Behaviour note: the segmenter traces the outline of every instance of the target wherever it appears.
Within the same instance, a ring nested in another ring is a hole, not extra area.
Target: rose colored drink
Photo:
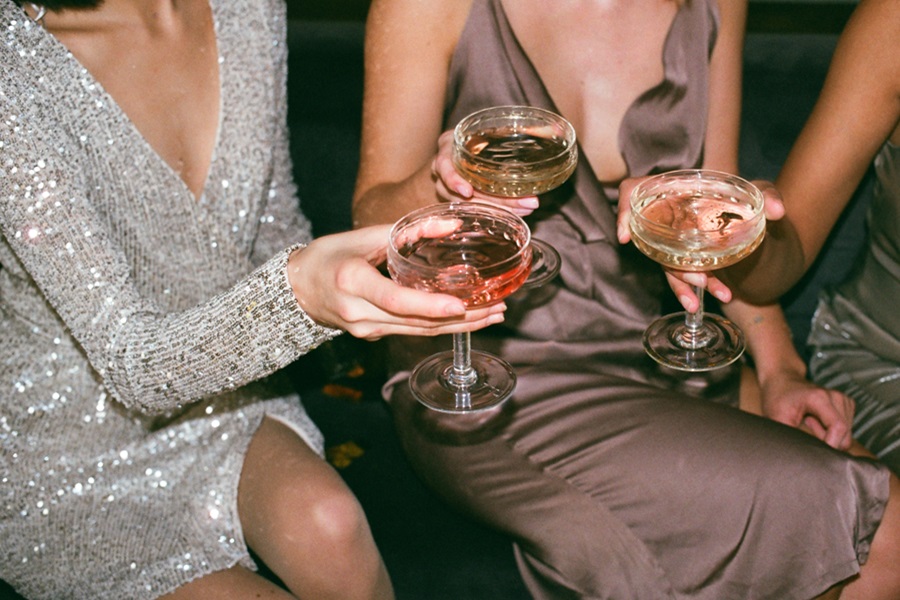
[[[388,250],[388,269],[393,279],[404,286],[431,292],[445,293],[459,297],[470,309],[498,302],[520,288],[528,277],[532,263],[530,230],[521,218],[504,208],[480,202],[468,201],[433,205],[416,210],[399,220],[392,228]],[[451,413],[478,412],[498,405],[506,400],[515,388],[516,376],[511,366],[497,356],[470,349],[471,335],[466,332],[453,334],[453,350],[437,353],[421,361],[413,370],[408,383],[414,397],[431,409]]]
[[[522,252],[521,243],[496,226],[491,230],[474,231],[462,225],[459,230],[443,237],[421,238],[398,248],[399,255],[407,260],[401,264],[394,264],[391,271],[392,277],[402,285],[428,291],[453,295],[463,300],[467,307],[487,305],[501,300],[518,289],[528,276],[530,261],[530,251]]]

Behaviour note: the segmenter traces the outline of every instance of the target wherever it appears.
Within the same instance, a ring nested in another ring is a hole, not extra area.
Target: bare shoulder
[[[892,123],[893,132],[890,137],[892,142],[900,144],[900,72],[900,0],[861,0],[847,24],[838,42],[830,74],[839,82],[845,81],[863,88],[871,95],[870,111],[883,107],[884,118]]]
[[[367,37],[377,44],[387,44],[404,46],[411,50],[427,47],[433,50],[439,49],[444,53],[451,52],[455,46],[466,19],[473,0],[373,0],[369,10],[367,22]]]

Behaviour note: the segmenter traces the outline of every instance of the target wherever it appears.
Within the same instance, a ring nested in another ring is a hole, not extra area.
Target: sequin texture
[[[199,203],[162,159],[152,151],[118,106],[67,50],[9,0],[0,0],[0,226],[0,365],[6,390],[0,401],[0,575],[28,598],[155,598],[199,576],[240,563],[253,569],[236,514],[236,491],[244,452],[256,427],[267,413],[291,425],[316,451],[322,453],[322,438],[279,369],[339,332],[316,325],[298,306],[285,276],[288,253],[310,239],[310,224],[300,213],[291,174],[286,125],[286,15],[282,2],[212,1],[218,41],[222,105],[220,132],[206,189]]]

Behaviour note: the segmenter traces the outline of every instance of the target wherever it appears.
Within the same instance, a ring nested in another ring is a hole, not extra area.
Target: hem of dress
[[[799,594],[792,595],[791,600],[806,600],[820,596],[835,586],[860,573],[860,562],[857,560],[852,560],[834,568],[822,574],[817,582],[808,584],[798,590]],[[780,596],[772,600],[782,600]]]
[[[290,421],[284,416],[270,412],[266,412],[263,416],[274,420],[287,427],[293,432],[314,452],[319,456],[324,458],[324,453],[312,439],[295,424]]]

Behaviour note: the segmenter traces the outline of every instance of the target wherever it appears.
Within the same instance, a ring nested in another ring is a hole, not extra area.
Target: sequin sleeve
[[[78,168],[71,165],[71,157],[39,144],[39,132],[10,116],[11,105],[2,105],[6,115],[0,123],[0,144],[3,148],[3,160],[0,164],[0,220],[3,236],[28,274],[82,348],[110,391],[125,405],[150,413],[159,413],[268,375],[339,332],[318,325],[301,310],[287,282],[286,265],[291,248],[282,250],[229,289],[187,310],[167,313],[142,296],[132,280],[124,253],[104,228],[104,222],[84,192]]]

